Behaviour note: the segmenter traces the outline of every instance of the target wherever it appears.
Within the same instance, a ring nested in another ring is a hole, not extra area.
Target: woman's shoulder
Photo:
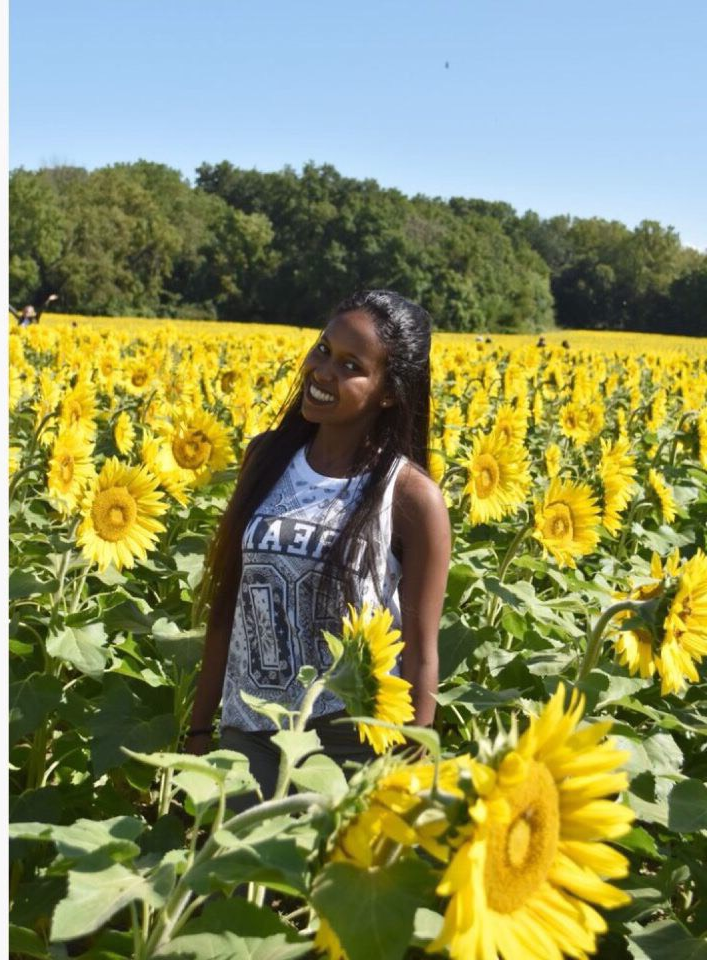
[[[447,508],[442,494],[438,486],[435,482],[423,468],[408,459],[404,459],[399,468],[395,484],[394,499],[394,512],[410,516],[419,516],[421,512],[431,512],[435,514],[447,513]]]

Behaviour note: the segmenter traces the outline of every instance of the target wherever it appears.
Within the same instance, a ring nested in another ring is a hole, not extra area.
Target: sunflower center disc
[[[62,458],[60,466],[60,475],[61,481],[65,484],[70,484],[73,478],[74,471],[73,466],[74,468],[73,458],[67,455]]]
[[[147,377],[146,373],[143,371],[138,371],[132,375],[131,380],[132,384],[137,387],[142,386],[145,384]]]
[[[493,457],[487,454],[483,454],[478,458],[477,469],[477,480],[476,487],[478,495],[482,497],[486,497],[490,495],[497,485],[499,473],[497,464]]]
[[[548,516],[545,525],[545,534],[548,539],[563,540],[572,538],[573,532],[572,516],[569,510],[565,504],[555,504],[548,512]]]
[[[209,461],[211,450],[211,444],[203,431],[191,430],[183,437],[177,438],[173,444],[173,452],[176,462],[184,469],[197,470]]]
[[[232,371],[227,371],[222,375],[221,382],[221,389],[225,392],[231,392],[233,388],[235,380],[236,374]]]
[[[125,487],[112,487],[98,493],[94,500],[91,512],[93,523],[97,534],[103,539],[110,542],[116,542],[124,538],[132,526],[137,516],[137,506],[134,499]]]
[[[489,907],[500,913],[509,913],[521,907],[539,888],[545,880],[556,855],[560,825],[558,792],[553,778],[546,766],[536,761],[529,761],[526,779],[500,791],[510,806],[510,819],[506,822],[493,822],[490,826],[484,879]]]

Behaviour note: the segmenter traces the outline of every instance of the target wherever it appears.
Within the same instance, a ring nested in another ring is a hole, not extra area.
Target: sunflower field
[[[620,960],[702,960],[707,952],[707,340],[630,335],[547,333],[543,339],[436,334],[433,344],[432,475],[443,491],[453,524],[453,553],[440,632],[440,685],[435,730],[415,728],[405,682],[388,675],[402,641],[385,610],[351,610],[329,642],[333,665],[323,677],[300,673],[308,692],[299,715],[254,701],[276,721],[282,760],[275,798],[233,815],[226,802],[254,785],[245,758],[225,749],[195,757],[182,751],[205,631],[200,587],[205,551],[233,487],[248,439],[272,425],[316,333],[289,327],[56,316],[9,335],[10,955],[42,958],[214,960],[400,960],[427,956],[471,960],[555,960],[596,956]],[[379,757],[346,778],[306,724],[309,708],[324,687],[338,694]]]

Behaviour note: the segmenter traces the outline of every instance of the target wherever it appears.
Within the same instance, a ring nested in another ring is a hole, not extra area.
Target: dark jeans
[[[220,747],[244,754],[249,761],[251,773],[260,785],[264,800],[273,798],[280,762],[280,749],[271,742],[274,731],[242,731],[233,727],[226,727],[221,730]],[[342,711],[311,720],[306,728],[315,730],[320,738],[324,753],[340,765],[349,760],[362,764],[374,759],[375,753],[367,743],[361,743],[357,728],[349,723],[331,723],[336,719],[347,715]],[[234,813],[242,812],[258,802],[256,793],[249,793],[228,798],[228,807]]]

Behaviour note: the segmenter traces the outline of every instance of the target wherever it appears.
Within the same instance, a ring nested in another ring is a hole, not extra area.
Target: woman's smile
[[[307,390],[307,397],[315,403],[330,404],[334,402],[336,398],[333,394],[321,388],[310,379]]]

